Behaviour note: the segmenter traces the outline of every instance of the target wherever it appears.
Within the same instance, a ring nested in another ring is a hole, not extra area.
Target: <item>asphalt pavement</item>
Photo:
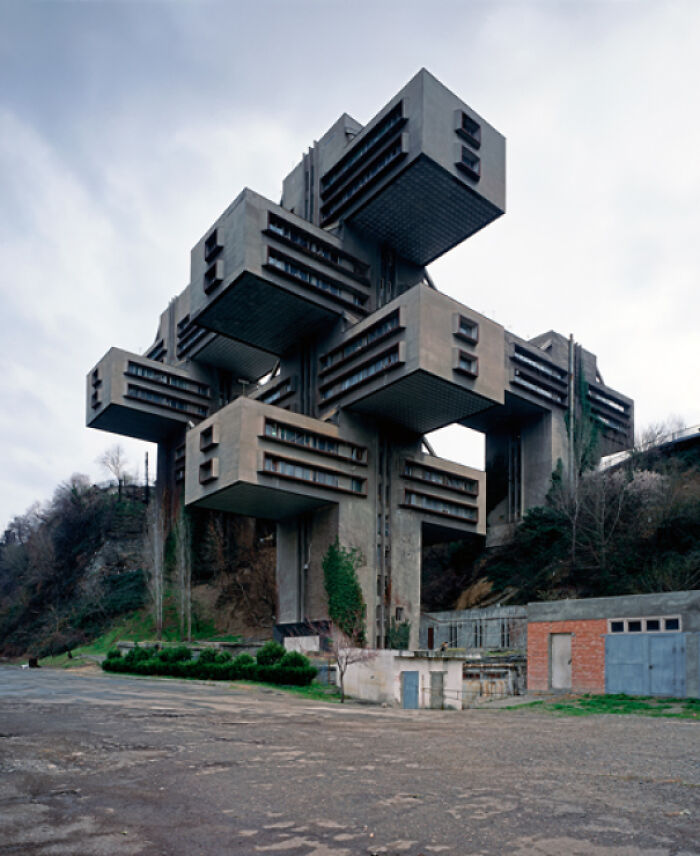
[[[107,675],[92,668],[84,672],[1,668],[0,673],[0,854],[215,856],[354,856],[358,854],[392,854],[396,856],[466,856],[470,854],[544,854],[548,856],[687,856],[700,854],[700,725],[693,721],[635,716],[560,717],[530,710],[407,711],[362,705],[318,703],[270,689]]]

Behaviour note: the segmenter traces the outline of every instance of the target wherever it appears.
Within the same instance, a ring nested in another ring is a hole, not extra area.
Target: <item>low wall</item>
[[[320,652],[320,637],[316,635],[314,636],[304,636],[294,637],[290,636],[284,638],[284,646],[287,651],[296,651],[304,654]]]

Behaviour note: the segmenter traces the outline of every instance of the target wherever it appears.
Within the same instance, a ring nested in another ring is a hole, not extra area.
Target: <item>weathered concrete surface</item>
[[[413,712],[352,705],[331,706],[267,691],[186,683],[3,668],[0,672],[0,854],[194,856],[270,854],[274,856],[354,856],[358,854],[454,854],[545,854],[549,856],[665,856],[700,853],[700,804],[699,731],[696,722],[635,717],[558,718],[526,711]]]

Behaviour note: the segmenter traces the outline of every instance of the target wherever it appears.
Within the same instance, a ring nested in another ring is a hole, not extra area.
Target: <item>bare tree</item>
[[[648,451],[658,446],[660,443],[685,427],[683,419],[677,415],[671,415],[665,420],[649,424],[639,431],[635,440],[635,451],[640,452]]]
[[[122,487],[132,480],[130,475],[127,470],[127,459],[123,447],[119,444],[115,444],[98,457],[95,461],[114,477],[117,483],[120,496]]]
[[[179,516],[175,529],[176,545],[176,559],[180,597],[179,602],[180,636],[191,642],[191,534],[189,517],[184,505],[181,505]]]
[[[218,605],[228,604],[254,623],[270,623],[274,618],[276,604],[275,553],[257,541],[254,521],[229,515],[216,514],[211,516],[205,533],[202,554],[219,592]]]
[[[149,571],[148,578],[148,586],[153,606],[154,622],[158,640],[162,637],[163,625],[164,549],[164,524],[161,504],[163,499],[160,498],[149,506],[144,545],[144,559]]]
[[[42,508],[39,502],[34,502],[27,510],[24,514],[15,516],[8,524],[3,536],[2,540],[5,545],[12,544],[26,544],[30,536],[39,526],[43,519],[43,515]]]
[[[55,571],[56,557],[53,541],[48,527],[40,527],[32,533],[26,544],[26,550],[28,559],[27,580],[36,587],[36,591],[41,591],[45,583],[51,579]]]
[[[333,624],[330,635],[331,653],[336,662],[341,694],[341,704],[345,699],[345,678],[348,667],[353,664],[367,662],[376,658],[377,654],[376,650],[356,647],[356,643]]]
[[[580,512],[579,519],[579,543],[584,559],[590,567],[599,573],[606,574],[608,567],[608,554],[622,520],[629,497],[628,486],[630,481],[626,473],[620,470],[612,472],[604,472],[592,474],[583,479],[579,491]]]

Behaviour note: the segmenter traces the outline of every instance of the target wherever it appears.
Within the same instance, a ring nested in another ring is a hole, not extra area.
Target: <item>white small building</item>
[[[378,650],[347,667],[344,683],[346,695],[374,702],[401,706],[407,709],[431,708],[436,709],[462,709],[463,659],[437,653],[385,650]]]

